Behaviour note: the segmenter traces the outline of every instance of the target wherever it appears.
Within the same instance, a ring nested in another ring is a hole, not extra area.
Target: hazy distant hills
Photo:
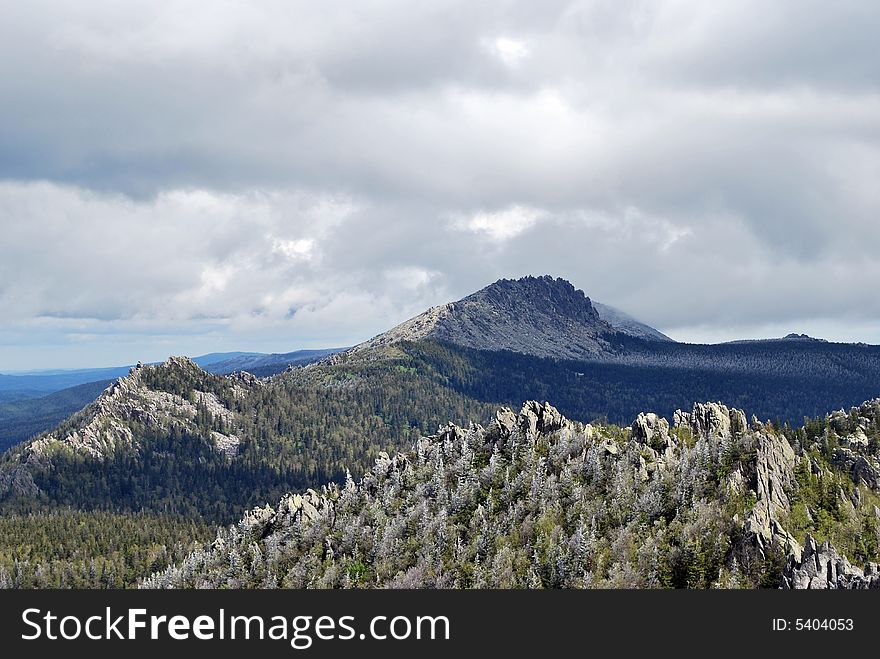
[[[594,301],[591,303],[601,318],[618,331],[631,336],[648,340],[663,341],[674,341],[672,339],[658,330],[637,320],[628,314],[614,307]]]
[[[0,451],[54,427],[75,412],[97,398],[110,383],[110,379],[72,386],[40,397],[21,399],[10,402],[0,402]]]
[[[347,348],[330,348],[328,349],[302,350],[286,353],[263,354],[259,353],[244,353],[227,357],[205,364],[200,362],[200,358],[193,358],[194,362],[209,372],[217,374],[226,374],[238,371],[246,371],[257,376],[264,377],[277,374],[285,370],[290,366],[300,366],[317,361],[332,354],[345,350]]]
[[[0,401],[10,402],[30,398],[35,398],[87,383],[104,382],[126,376],[133,365],[112,367],[79,369],[55,369],[37,370],[4,374],[0,372]],[[214,353],[197,357],[193,360],[203,367],[208,368],[218,362],[253,356],[264,356],[257,353],[235,353]]]
[[[115,367],[80,369],[55,369],[37,370],[0,374],[0,402],[6,402],[28,398],[34,398],[82,384],[100,381],[107,381],[127,375],[133,364]],[[332,348],[317,350],[302,350],[279,354],[271,354],[251,352],[236,352],[212,353],[191,358],[196,364],[212,373],[230,373],[240,369],[255,373],[259,369],[266,371],[265,375],[284,370],[288,365],[308,363],[346,348]]]

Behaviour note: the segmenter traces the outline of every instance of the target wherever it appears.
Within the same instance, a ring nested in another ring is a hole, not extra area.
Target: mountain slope
[[[544,276],[514,280],[502,279],[458,301],[435,307],[354,348],[352,352],[359,353],[393,345],[400,342],[431,339],[483,350],[505,350],[545,357],[580,358],[602,354],[609,350],[609,338],[616,334],[614,328],[600,317],[588,297],[565,280]]]
[[[209,374],[184,357],[138,368],[104,392],[99,399],[52,431],[11,450],[0,459],[0,514],[73,508],[83,511],[152,512],[222,523],[238,518],[244,510],[279,500],[286,493],[367,474],[381,453],[407,450],[443,423],[477,421],[488,427],[494,409],[528,399],[556,400],[573,427],[603,416],[627,425],[643,409],[654,409],[673,419],[675,408],[688,409],[698,400],[723,399],[769,418],[780,417],[797,426],[805,415],[871,398],[880,390],[880,347],[792,340],[703,347],[642,339],[617,332],[601,319],[586,297],[569,284],[546,277],[492,285],[417,330],[410,326],[348,351],[262,380],[243,373],[227,376]],[[853,518],[837,491],[852,492],[845,479],[875,482],[877,434],[874,412],[868,409],[785,433],[796,454],[814,461],[806,472],[828,471],[822,483],[805,480],[801,463],[775,451],[786,468],[768,488],[788,494],[796,484],[803,500],[768,499],[754,523],[775,533],[772,520],[805,546],[798,564],[793,557],[788,579],[811,582],[810,565],[834,559],[833,550],[860,564],[874,555],[868,531],[854,531],[875,500],[871,491],[859,489],[858,518]],[[679,515],[648,516],[649,525],[682,523],[665,536],[667,560],[694,566],[689,554],[709,549],[689,545],[691,524],[701,524],[702,497]],[[705,502],[724,501],[716,476],[730,466],[710,454],[684,452],[678,437],[680,459],[703,470]],[[601,532],[615,530],[596,550],[602,557],[611,543],[656,539],[656,535],[629,535],[634,518],[599,518]],[[762,448],[754,432],[742,447],[743,477],[751,483]],[[603,464],[612,476],[640,464],[636,452],[650,464],[648,450],[626,448],[625,461]],[[522,534],[570,500],[552,500],[523,519]],[[619,491],[634,489],[651,499],[658,494],[621,480],[611,489],[594,490],[595,500],[612,501]],[[605,569],[589,568],[597,583],[616,583],[618,571],[636,567],[604,560]],[[749,564],[724,563],[729,570],[749,568],[750,584],[782,573]],[[741,559],[775,561],[780,557],[764,550],[775,543],[772,532],[760,554],[744,553]],[[537,438],[532,459],[549,458],[552,438]],[[661,582],[691,585],[707,582],[679,571]],[[524,465],[513,496],[540,474]],[[725,575],[715,558],[711,564],[696,563],[701,574]],[[372,566],[366,558],[353,559],[351,580]],[[563,359],[569,338],[580,341],[577,359]],[[457,475],[449,472],[445,497],[455,500]],[[712,524],[727,524],[726,509],[712,508]],[[395,583],[396,577],[377,567],[378,583]],[[603,425],[606,440],[618,438],[624,431]],[[476,503],[487,509],[495,499],[482,492]],[[493,457],[473,450],[476,468]],[[765,432],[780,436],[783,424],[763,425]],[[595,340],[599,352],[587,352],[585,336]],[[573,478],[591,465],[571,463]],[[544,356],[498,348],[506,343]],[[565,469],[544,474],[560,483]],[[691,423],[679,414],[679,435]],[[298,577],[279,574],[278,579],[297,584]],[[531,550],[543,543],[540,534],[531,539]],[[466,483],[481,475],[460,472]],[[372,514],[373,504],[365,499],[362,510]],[[815,535],[817,543],[804,541],[806,531]],[[820,543],[834,537],[834,550]],[[487,346],[483,349],[461,345],[454,341]],[[700,529],[722,536],[712,525]],[[443,496],[434,484],[422,484]]]
[[[108,369],[65,370],[37,372],[28,375],[0,376],[10,388],[7,392],[0,389],[0,452],[30,437],[50,430],[59,423],[95,400],[113,379],[127,376],[132,367],[119,367]],[[192,358],[193,362],[210,374],[229,374],[239,371],[246,371],[259,377],[266,377],[280,373],[292,366],[297,367],[312,363],[345,349],[300,350],[288,353],[272,354],[239,352],[213,353]],[[59,385],[102,374],[109,379],[83,383],[55,390]],[[17,378],[23,378],[37,389],[15,389]]]
[[[73,386],[44,396],[0,404],[0,452],[18,443],[55,426],[96,399],[105,388],[109,385],[111,381],[100,381]]]
[[[652,327],[640,322],[628,314],[614,307],[593,301],[591,305],[595,308],[601,319],[605,321],[618,331],[631,336],[648,340],[663,341],[672,341],[674,340]]]
[[[283,497],[276,507],[257,508],[179,565],[146,579],[144,587],[254,588],[407,587],[449,588],[692,587],[880,588],[880,510],[876,505],[880,464],[877,453],[880,399],[786,435],[719,403],[697,404],[690,413],[676,412],[674,426],[653,414],[640,414],[629,429],[572,423],[550,405],[529,401],[517,415],[510,409],[499,410],[488,427],[447,425],[403,454],[380,456],[363,479]],[[844,449],[822,443],[832,433]],[[838,544],[817,543],[813,535]]]
[[[676,409],[687,409],[700,400],[724,400],[757,414],[761,419],[776,419],[796,425],[829,409],[847,408],[880,393],[880,348],[837,344],[802,345],[796,342],[770,346],[758,344],[715,346],[692,346],[668,342],[641,342],[655,347],[650,351],[621,353],[612,359],[560,360],[504,351],[475,350],[433,340],[398,344],[398,363],[441,381],[444,385],[471,398],[500,405],[515,405],[525,399],[553,400],[567,417],[586,422],[603,417],[615,424],[628,424],[640,411],[648,409],[670,417]],[[331,370],[316,365],[314,370]]]
[[[373,362],[350,368],[292,370],[265,382],[247,374],[221,376],[205,373],[187,358],[173,358],[161,365],[140,367],[107,389],[97,400],[54,430],[12,449],[0,458],[0,511],[30,510],[46,506],[70,506],[86,509],[172,512],[227,522],[251,505],[274,500],[284,492],[343,477],[348,468],[359,474],[380,451],[407,445],[445,419],[484,418],[490,407],[395,363]]]
[[[226,520],[249,501],[255,504],[303,483],[289,468],[254,459],[244,448],[238,431],[244,424],[237,405],[259,384],[255,377],[243,375],[226,377],[207,374],[187,358],[173,358],[161,365],[135,367],[129,375],[114,382],[92,403],[53,430],[8,451],[0,460],[0,500],[5,511],[27,511],[69,506],[86,510],[135,511],[145,510],[192,515],[211,520]]]

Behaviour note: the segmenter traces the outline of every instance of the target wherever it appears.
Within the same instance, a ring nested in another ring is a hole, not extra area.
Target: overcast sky
[[[804,332],[832,339],[880,343],[880,56],[880,5],[875,0],[490,2],[314,1],[0,1],[0,370],[113,364],[224,350],[283,351],[357,343],[435,304],[459,298],[501,277],[547,274],[565,277],[595,299],[616,306],[680,340],[713,341]]]

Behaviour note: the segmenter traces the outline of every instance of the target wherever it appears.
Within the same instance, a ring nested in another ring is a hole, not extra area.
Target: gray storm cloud
[[[709,340],[807,330],[834,338],[880,342],[880,299],[873,292],[880,270],[880,62],[874,53],[880,10],[875,2],[356,2],[34,2],[4,7],[0,45],[0,369],[55,364],[73,349],[83,363],[120,361],[213,349],[287,349],[358,341],[430,305],[457,298],[500,277],[550,272],[682,339]]]

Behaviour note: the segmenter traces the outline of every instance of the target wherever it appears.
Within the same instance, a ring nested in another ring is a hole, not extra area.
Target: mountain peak
[[[590,324],[601,322],[599,315],[584,292],[576,288],[567,280],[546,275],[538,277],[528,276],[517,279],[500,279],[486,287],[464,298],[461,303],[477,302],[488,305],[496,309],[506,309],[522,313],[525,307],[531,307],[543,314],[554,314],[562,318],[577,320]]]
[[[392,345],[399,342],[432,339],[483,350],[507,350],[544,357],[567,358],[582,358],[601,354],[609,346],[606,337],[614,333],[614,329],[601,318],[588,297],[568,281],[547,275],[539,277],[529,276],[518,279],[502,279],[460,300],[435,307],[354,348],[353,353]]]
[[[826,340],[810,336],[806,334],[790,333],[781,338],[784,340],[795,340],[800,341],[823,342],[827,342]]]

